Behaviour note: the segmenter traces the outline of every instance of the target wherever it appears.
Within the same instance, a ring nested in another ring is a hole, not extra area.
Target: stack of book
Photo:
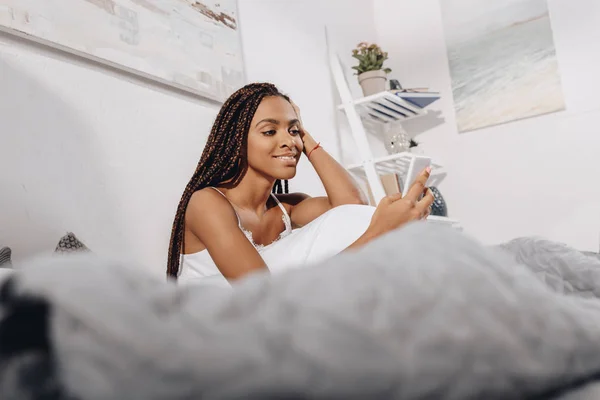
[[[390,90],[390,92],[416,107],[423,109],[439,99],[440,99],[440,92],[431,92],[426,88],[414,88],[412,89]]]

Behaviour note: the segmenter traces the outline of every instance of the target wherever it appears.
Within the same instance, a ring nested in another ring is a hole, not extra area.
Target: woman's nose
[[[288,136],[288,138],[283,139],[280,143],[280,147],[287,147],[291,149],[296,147],[294,140],[294,139]]]

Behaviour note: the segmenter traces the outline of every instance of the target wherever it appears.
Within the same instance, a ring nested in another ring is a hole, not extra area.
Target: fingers
[[[402,199],[402,197],[401,193],[397,193],[389,195],[388,195],[382,198],[378,205],[388,206],[397,201],[401,199]]]
[[[431,168],[427,167],[417,178],[410,188],[405,198],[414,201],[412,202],[417,202],[420,196],[424,191],[426,187],[426,183],[430,176]]]
[[[402,199],[402,194],[400,193],[395,193],[387,196],[386,197],[389,201],[391,203],[396,201]]]
[[[290,101],[291,104],[299,120],[301,121],[300,109],[299,108],[293,101]]]
[[[434,201],[434,197],[432,191],[428,189],[424,197],[419,201],[417,203],[415,207],[421,215],[425,218],[428,216],[431,210],[431,207]]]

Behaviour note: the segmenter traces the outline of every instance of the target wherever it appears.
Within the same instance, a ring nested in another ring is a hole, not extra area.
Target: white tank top
[[[285,232],[280,235],[280,239],[266,246],[261,246],[257,249],[269,270],[270,274],[274,275],[294,269],[314,266],[334,256],[345,249],[359,238],[369,226],[376,207],[357,205],[343,205],[331,209],[301,228],[296,228],[292,232],[287,213],[282,213],[284,220],[288,220]],[[231,288],[230,284],[220,272],[206,250],[196,253],[182,256],[179,280],[180,284],[195,284]]]
[[[201,280],[205,283],[227,286],[230,286],[210,256],[209,251],[205,249],[199,252],[188,254],[181,254],[180,259],[180,269],[178,279],[180,281],[188,281],[192,280],[197,281]],[[239,216],[235,210],[239,228],[265,261],[270,269],[269,259],[273,260],[277,259],[282,249],[276,251],[275,246],[279,240],[289,235],[292,231],[292,227],[291,220],[285,208],[280,202],[275,195],[271,194],[271,196],[282,211],[282,219],[286,228],[278,237],[275,241],[267,245],[258,244],[254,242],[252,233],[243,227]],[[211,187],[226,198],[224,194],[215,187]]]

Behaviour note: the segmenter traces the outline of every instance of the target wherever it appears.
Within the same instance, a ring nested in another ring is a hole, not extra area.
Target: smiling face
[[[251,123],[248,135],[247,159],[249,168],[263,176],[273,179],[292,179],[296,173],[296,167],[302,153],[303,145],[300,135],[300,124],[297,116],[291,104],[284,98],[277,96],[270,96],[264,98],[259,105]]]

